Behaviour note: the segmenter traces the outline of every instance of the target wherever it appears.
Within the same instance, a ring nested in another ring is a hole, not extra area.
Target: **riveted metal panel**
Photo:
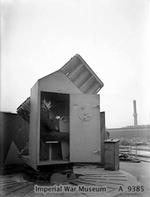
[[[99,95],[95,95],[75,94],[71,94],[70,97],[70,161],[73,162],[100,162],[101,160],[100,131],[100,122]]]

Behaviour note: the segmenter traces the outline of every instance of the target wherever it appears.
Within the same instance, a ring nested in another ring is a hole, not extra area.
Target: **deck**
[[[80,192],[78,191],[74,193],[50,193],[45,196],[57,197],[59,196],[61,197],[65,196],[69,197],[74,196],[89,196],[87,197],[94,196],[112,196],[112,193],[117,195],[119,186],[125,187],[129,184],[137,184],[136,179],[129,174],[126,173],[122,171],[107,171],[95,165],[76,165],[78,166],[74,166],[74,173],[79,175],[77,176],[79,177],[71,177],[66,180],[61,183],[61,179],[59,183],[59,184],[72,185],[76,186],[80,185],[93,186],[104,186],[107,188],[107,192],[103,193],[94,193]],[[30,182],[26,180],[24,180],[23,176],[20,172],[19,174],[7,175],[0,175],[0,196],[15,197],[27,197],[44,196],[43,194],[38,194],[34,192],[34,186],[37,185],[50,186],[50,183],[46,182]]]

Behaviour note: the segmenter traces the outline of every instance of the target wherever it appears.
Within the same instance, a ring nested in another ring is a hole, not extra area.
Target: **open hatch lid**
[[[104,84],[103,83],[89,66],[80,55],[77,54],[69,60],[60,70],[62,72],[80,89],[83,93],[88,94],[97,94],[101,88],[102,88]]]

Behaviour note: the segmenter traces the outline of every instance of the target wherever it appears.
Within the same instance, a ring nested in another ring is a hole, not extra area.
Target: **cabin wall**
[[[63,93],[77,93],[81,94],[82,93],[67,77],[60,71],[59,71],[52,73],[52,74],[45,77],[39,80],[39,90],[42,91],[54,92]]]
[[[29,154],[31,163],[33,166],[34,167],[36,163],[37,163],[39,158],[38,159],[39,145],[39,137],[38,132],[39,134],[40,116],[40,104],[38,82],[32,87],[31,92],[31,105],[30,122],[30,126],[29,143]]]
[[[100,123],[100,112],[99,99],[99,95],[73,94],[71,94],[70,103],[70,156],[71,154],[70,160],[73,162],[96,162],[100,163],[101,161],[101,144]]]

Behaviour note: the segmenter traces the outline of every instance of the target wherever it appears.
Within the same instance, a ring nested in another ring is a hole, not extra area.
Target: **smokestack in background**
[[[134,126],[137,126],[138,125],[137,116],[136,102],[136,100],[133,100],[133,108],[134,114],[133,112],[134,122]]]

